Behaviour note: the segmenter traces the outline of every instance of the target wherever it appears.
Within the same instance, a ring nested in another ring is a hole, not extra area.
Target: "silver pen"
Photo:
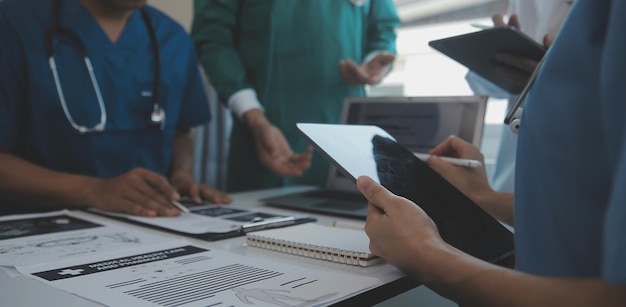
[[[191,212],[188,208],[177,201],[171,201],[172,205],[173,205],[179,209],[181,211],[185,213],[189,213]]]
[[[240,231],[247,233],[248,232],[284,226],[295,224],[296,218],[292,216],[287,217],[272,218],[257,222],[253,222],[244,224],[240,226]]]

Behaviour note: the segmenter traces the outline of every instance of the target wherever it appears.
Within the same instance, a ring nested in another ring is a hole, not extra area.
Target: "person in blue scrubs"
[[[499,14],[492,16],[494,26],[503,26],[507,25],[515,27],[548,49],[558,33],[569,11],[574,0],[509,0],[507,12],[509,16],[508,23],[504,22],[503,16]],[[515,172],[515,159],[517,143],[517,135],[506,124],[502,129],[495,163],[490,181],[494,189],[503,192],[513,192]],[[536,60],[513,54],[502,53],[498,59],[501,63],[499,68],[508,79],[517,83],[521,89],[527,84],[530,76],[538,64]],[[469,72],[466,76],[467,83],[476,95],[485,95],[500,99],[508,99],[507,109],[511,107],[519,96],[509,93],[473,72]]]
[[[145,4],[145,0],[6,0],[0,3],[0,161],[0,210],[5,213],[35,210],[90,207],[145,216],[177,216],[180,212],[171,202],[188,195],[198,204],[202,199],[217,203],[228,203],[231,199],[222,192],[194,181],[192,175],[193,142],[191,136],[192,128],[210,120],[209,108],[192,42],[182,27],[164,14]],[[85,54],[93,67],[93,75],[88,71]]]
[[[516,259],[515,270],[483,262],[452,247],[442,240],[435,225],[419,206],[390,192],[367,177],[360,177],[356,184],[370,202],[365,230],[369,237],[371,251],[407,274],[463,306],[624,306],[626,302],[626,175],[626,21],[626,0],[577,0],[554,43],[527,99],[521,119],[516,167],[515,190],[514,203]],[[473,174],[477,181],[468,183],[481,184],[485,192],[476,201],[504,202],[501,194],[490,189],[484,170],[471,170],[453,166],[438,157],[429,159],[429,165],[449,178],[455,173]],[[478,149],[455,138],[450,138],[433,151],[438,155],[452,155],[463,158],[483,158]]]

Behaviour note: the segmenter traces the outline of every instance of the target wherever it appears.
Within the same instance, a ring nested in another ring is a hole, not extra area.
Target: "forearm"
[[[187,178],[185,179],[193,178],[193,170],[194,162],[193,158],[194,150],[194,143],[191,130],[185,131],[178,132],[175,138],[172,153],[171,163],[169,171],[169,178],[182,177]]]
[[[491,215],[500,221],[514,227],[514,194],[510,193],[501,192],[497,192],[492,190],[492,191],[489,195],[481,197],[479,195],[476,199],[477,204]]]
[[[548,278],[523,273],[484,262],[453,249],[442,249],[429,257],[433,262],[423,265],[430,271],[421,274],[426,280],[426,286],[464,306],[621,306],[626,300],[626,287],[611,285],[599,279],[593,278]]]
[[[243,114],[242,119],[244,123],[251,131],[254,135],[254,131],[261,129],[271,124],[261,109],[251,109]]]
[[[56,208],[72,208],[83,207],[88,205],[89,188],[98,178],[71,174],[53,171],[36,165],[20,158],[12,154],[4,152],[0,152],[0,194],[3,199],[18,203],[53,209]]]
[[[367,39],[365,54],[380,50],[396,54],[396,29],[400,23],[395,4],[390,0],[385,0],[383,1],[372,1],[368,20]]]
[[[232,95],[243,89],[252,87],[248,84],[245,66],[236,47],[239,42],[239,33],[235,33],[241,26],[237,16],[240,15],[239,1],[224,0],[220,1],[214,1],[194,0],[194,15],[191,32],[191,36],[195,44],[199,60],[208,75],[212,85],[216,89],[221,101],[226,103]]]

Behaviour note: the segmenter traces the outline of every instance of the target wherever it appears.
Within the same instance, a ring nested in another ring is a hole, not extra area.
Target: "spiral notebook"
[[[282,228],[258,231],[247,234],[247,245],[251,247],[257,247],[280,252],[346,264],[362,266],[364,267],[383,262],[383,259],[371,253],[369,249],[369,239],[363,230],[358,230],[327,226],[314,223],[309,223]]]

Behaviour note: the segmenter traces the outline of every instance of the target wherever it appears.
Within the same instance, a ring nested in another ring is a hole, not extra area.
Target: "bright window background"
[[[484,18],[402,28],[398,30],[397,46],[398,54],[393,70],[380,85],[369,88],[369,96],[441,96],[474,95],[465,79],[468,69],[462,65],[433,49],[428,45],[429,41],[479,30],[474,25],[491,25],[491,18]],[[497,154],[503,119],[506,111],[506,100],[491,98],[488,104],[485,120],[485,129],[481,149],[485,155],[489,169]]]

